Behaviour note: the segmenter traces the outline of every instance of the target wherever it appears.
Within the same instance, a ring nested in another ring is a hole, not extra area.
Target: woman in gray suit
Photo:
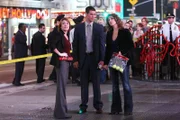
[[[69,62],[67,61],[61,61],[60,62],[59,57],[63,56],[68,57],[66,56],[70,56],[70,51],[71,47],[68,35],[70,24],[70,23],[67,18],[63,18],[60,23],[59,28],[59,30],[55,40],[53,41],[52,46],[52,47],[54,51],[51,59],[50,64],[55,66],[57,75],[57,86],[56,99],[54,113],[54,117],[58,119],[67,119],[72,117],[70,114],[69,116],[67,112],[67,108],[66,93],[65,88],[68,78]]]

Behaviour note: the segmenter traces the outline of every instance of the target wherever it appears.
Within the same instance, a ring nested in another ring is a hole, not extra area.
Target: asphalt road
[[[13,81],[15,72],[15,63],[11,63],[13,64],[0,65],[0,84],[5,83],[11,83]],[[36,80],[37,78],[35,70],[35,60],[31,61],[26,61],[25,64],[24,72],[22,78],[21,82],[22,81],[25,81]],[[46,65],[45,69],[44,78],[46,78],[46,80],[49,76],[52,70],[53,66],[49,65],[49,57],[46,61]]]

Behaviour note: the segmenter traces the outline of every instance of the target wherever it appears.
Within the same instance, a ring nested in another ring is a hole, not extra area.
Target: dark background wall
[[[152,1],[142,5],[136,7],[135,11],[136,15],[141,17],[144,16],[153,16],[153,0]],[[163,0],[163,11],[165,15],[168,12],[172,12],[173,14],[173,5],[172,1],[171,3],[168,3],[168,0]],[[129,2],[129,0],[124,0],[124,17],[129,17],[129,13],[131,12],[126,10],[126,9],[131,8],[132,8],[132,6]],[[160,13],[161,15],[161,0],[156,0],[156,13]],[[176,18],[177,16],[177,21],[180,21],[180,6],[177,10],[176,15],[177,15]],[[136,4],[143,2],[147,0],[138,0],[138,3]],[[180,5],[180,0],[179,2],[179,7]]]

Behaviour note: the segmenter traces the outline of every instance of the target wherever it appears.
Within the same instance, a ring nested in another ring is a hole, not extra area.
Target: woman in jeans
[[[107,69],[108,69],[108,66],[107,66],[114,52],[115,53],[119,53],[121,56],[121,54],[129,58],[130,59],[130,55],[131,51],[133,48],[134,47],[131,33],[130,34],[129,30],[123,28],[123,25],[121,19],[115,14],[111,14],[107,17],[108,33],[107,31],[106,42],[106,46],[105,63],[104,68]],[[129,60],[125,69],[122,73],[112,68],[109,68],[110,70],[110,79],[112,82],[112,101],[111,110],[110,114],[118,114],[122,112],[121,97],[120,98],[119,83],[119,74],[120,76],[122,81],[124,94],[124,115],[132,115],[133,107],[132,93],[131,88],[129,82],[129,69],[130,61],[131,60]]]
[[[55,40],[52,43],[52,47],[54,51],[51,59],[50,64],[55,66],[56,70],[57,78],[57,84],[56,99],[54,113],[54,117],[58,119],[66,119],[71,118],[71,114],[70,116],[67,112],[68,111],[67,109],[66,92],[65,87],[66,89],[66,84],[68,79],[69,63],[68,61],[61,61],[60,62],[59,57],[66,56],[64,57],[70,56],[70,51],[71,47],[68,35],[69,30],[70,26],[70,23],[67,18],[64,18],[60,21],[59,30]]]

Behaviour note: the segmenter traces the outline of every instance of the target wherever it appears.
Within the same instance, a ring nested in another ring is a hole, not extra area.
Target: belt
[[[91,55],[95,52],[88,52],[85,54],[90,55]]]

